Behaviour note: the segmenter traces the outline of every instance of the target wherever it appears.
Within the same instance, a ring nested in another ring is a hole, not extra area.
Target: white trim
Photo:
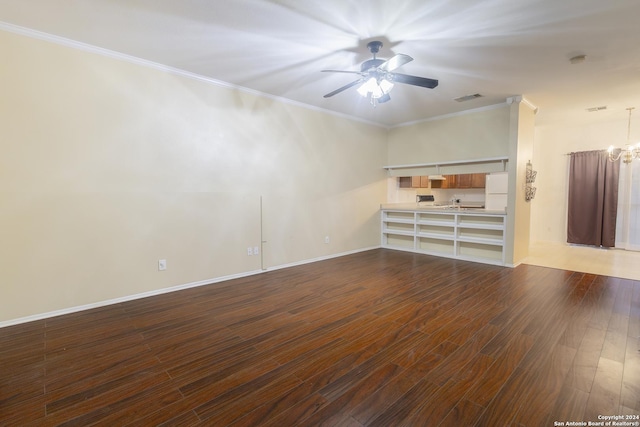
[[[507,98],[507,104],[511,105],[511,104],[515,102],[518,103],[522,103],[527,106],[532,110],[533,110],[534,114],[537,114],[539,108],[536,106],[530,101],[522,95],[517,95],[519,96],[515,96]]]
[[[63,309],[27,316],[6,321],[0,321],[0,329],[6,327],[59,316],[101,307],[135,300],[173,292],[206,285],[214,284],[235,279],[261,274],[269,271],[282,269],[311,263],[381,248],[380,245],[371,247],[344,252],[277,266],[269,268],[265,270],[256,270],[188,283],[131,295]]]
[[[24,317],[6,321],[0,322],[0,328],[33,321],[59,316],[101,307],[144,298],[187,289],[191,288],[249,276],[260,273],[263,271],[257,270],[244,273],[231,275],[174,286],[126,296],[68,308],[53,311]]]
[[[495,109],[502,108],[508,105],[507,101],[502,103],[495,104],[457,112],[417,120],[403,123],[397,125],[389,126],[389,129],[392,129],[400,127],[410,126],[421,123],[433,121],[475,113],[480,112],[487,111]]]
[[[0,30],[20,35],[45,41],[83,51],[131,63],[145,67],[204,82],[258,96],[281,102],[287,104],[367,124],[382,128],[389,129],[389,127],[385,125],[358,117],[315,106],[283,97],[273,95],[223,81],[177,68],[108,49],[77,41],[63,37],[0,21]]]
[[[268,267],[265,271],[272,271],[311,263],[330,259],[340,257],[371,250],[379,249],[383,247],[380,245],[370,247],[361,249],[344,252],[338,254],[334,254],[296,262],[272,267]]]
[[[526,98],[523,95],[522,99],[522,103],[529,107],[536,115],[539,110],[539,108],[534,104]]]

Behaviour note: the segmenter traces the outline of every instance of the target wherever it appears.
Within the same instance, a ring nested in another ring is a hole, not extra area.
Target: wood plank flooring
[[[157,425],[190,426],[553,426],[555,421],[598,421],[598,415],[640,415],[640,281],[524,265],[512,269],[380,249],[235,280],[0,329],[0,426],[153,426]]]

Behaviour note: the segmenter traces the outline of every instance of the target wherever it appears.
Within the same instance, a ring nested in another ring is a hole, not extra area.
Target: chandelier
[[[627,143],[624,149],[616,148],[612,145],[608,148],[608,157],[609,161],[613,162],[618,161],[621,157],[623,162],[627,164],[632,162],[634,158],[635,159],[640,158],[640,143],[634,146],[631,145],[630,140],[631,114],[632,110],[636,107],[630,107],[626,109],[629,111]]]

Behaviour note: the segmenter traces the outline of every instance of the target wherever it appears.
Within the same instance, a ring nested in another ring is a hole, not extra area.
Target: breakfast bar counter
[[[505,255],[504,251],[505,241],[506,212],[481,209],[447,206],[421,206],[415,203],[381,205],[381,247],[491,264],[505,265]]]

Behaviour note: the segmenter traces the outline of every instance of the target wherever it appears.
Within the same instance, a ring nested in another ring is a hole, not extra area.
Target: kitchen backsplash
[[[431,192],[434,196],[436,203],[446,203],[454,199],[460,199],[462,203],[468,202],[473,203],[484,203],[485,197],[485,189],[431,189]]]

